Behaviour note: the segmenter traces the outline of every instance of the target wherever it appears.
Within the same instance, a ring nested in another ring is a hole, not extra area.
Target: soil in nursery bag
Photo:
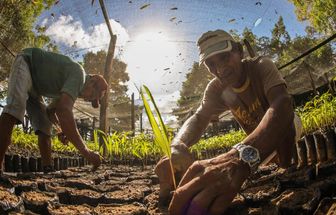
[[[314,179],[315,175],[315,168],[311,166],[309,166],[302,169],[297,169],[299,170],[293,169],[294,170],[287,169],[282,175],[278,176],[278,179],[282,188],[284,189],[286,188],[290,188],[303,187],[307,185]]]
[[[316,189],[302,188],[297,188],[295,189],[289,189],[280,194],[279,196],[271,201],[273,205],[277,206],[281,214],[291,215],[292,214],[312,214],[315,210],[319,202],[320,196],[320,191]]]
[[[335,197],[336,195],[336,175],[335,175],[327,177],[321,178],[320,178],[312,182],[309,186],[311,188],[315,188],[320,190],[321,194],[321,198],[326,197]]]
[[[70,178],[66,180],[65,180],[63,184],[64,186],[69,187],[80,189],[92,189],[93,185],[94,187],[94,182],[92,180],[88,180],[79,178]]]
[[[16,179],[10,178],[9,180],[11,184],[12,184],[15,189],[15,194],[19,195],[23,192],[28,191],[32,191],[37,189],[38,187],[38,185],[36,181],[32,180],[20,179]]]
[[[100,203],[102,202],[102,193],[93,190],[85,189],[80,190],[72,188],[67,188],[62,192],[58,192],[59,199],[60,203],[65,204],[73,204],[71,205],[80,204],[87,204],[91,206],[96,206]]]
[[[139,203],[134,203],[132,204],[118,205],[102,204],[98,205],[94,210],[95,213],[101,215],[111,215],[109,214],[118,215],[145,215],[149,214],[145,206]]]
[[[336,162],[335,160],[331,160],[320,164],[316,166],[316,171],[317,177],[324,177],[329,176],[335,174],[336,174]]]
[[[268,205],[249,207],[245,200],[243,196],[239,194],[238,193],[225,213],[225,215],[261,215],[259,214],[266,215],[275,215],[279,214],[278,209],[276,206],[269,204]]]
[[[240,193],[244,198],[246,203],[249,205],[254,207],[264,205],[268,203],[270,199],[277,196],[280,192],[280,186],[279,182],[272,182],[267,184],[255,187],[251,187],[244,190]]]
[[[145,193],[149,193],[149,188],[146,186],[138,186],[126,185],[121,187],[121,190],[111,191],[113,192],[108,192],[104,194],[103,202],[107,204],[114,203],[125,203],[138,202],[142,202],[145,195]]]
[[[325,198],[321,200],[320,204],[319,204],[317,209],[314,214],[315,215],[332,215],[336,214],[336,199],[329,198]]]
[[[28,192],[23,192],[21,195],[22,198],[24,202],[25,208],[33,212],[41,214],[47,214],[48,212],[47,207],[49,202],[57,202],[58,200],[57,194],[44,192],[36,191],[30,191]]]
[[[52,215],[74,215],[90,215],[94,214],[93,212],[93,208],[90,206],[85,204],[79,205],[68,205],[60,204],[54,203],[56,204],[49,204],[48,209],[49,214]]]
[[[0,214],[5,214],[11,211],[18,211],[18,212],[22,210],[23,202],[21,197],[17,196],[13,193],[8,190],[1,187],[0,188]]]

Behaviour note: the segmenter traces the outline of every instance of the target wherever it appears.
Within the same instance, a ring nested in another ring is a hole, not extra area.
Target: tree
[[[286,50],[283,51],[282,55],[278,58],[277,63],[278,65],[282,65],[288,62],[301,54],[307,50],[307,49],[312,47],[321,42],[322,39],[312,37],[308,36],[298,36],[291,41]],[[332,66],[335,62],[333,55],[333,50],[331,44],[327,44],[322,47],[307,56],[299,61],[300,62],[304,61],[316,69],[323,70]],[[288,68],[282,71],[283,74],[287,74],[290,70]],[[291,68],[293,67],[288,67]]]
[[[53,50],[57,50],[57,47],[51,42],[49,37],[45,36],[43,29],[39,29],[37,28],[34,32],[33,27],[34,23],[43,10],[48,9],[56,0],[37,0],[33,1],[19,0],[0,0],[0,26],[1,30],[0,37],[1,42],[7,46],[12,52],[17,53],[24,48],[30,46],[38,47],[49,48]],[[0,82],[7,78],[10,71],[10,68],[14,58],[3,46],[0,46]]]
[[[198,62],[194,62],[192,69],[186,76],[186,80],[183,82],[179,100],[177,102],[178,107],[173,110],[174,113],[177,117],[180,124],[182,124],[190,114],[194,112],[198,106],[200,101],[202,98],[205,89],[209,81],[214,77],[206,68],[203,63],[200,67]]]
[[[281,56],[288,46],[289,44],[291,39],[287,31],[286,30],[285,24],[284,24],[282,16],[280,16],[278,22],[277,22],[272,30],[272,37],[270,41],[270,49],[271,53],[275,59],[281,57]]]
[[[110,88],[109,109],[109,124],[112,129],[118,131],[131,130],[131,118],[130,114],[131,106],[131,102],[129,97],[127,94],[128,86],[127,88],[126,82],[130,80],[128,74],[126,70],[127,65],[123,62],[117,59],[113,59],[113,67],[112,74],[110,82],[111,83]],[[89,74],[97,74],[104,75],[105,64],[107,53],[103,50],[96,53],[90,52],[86,53],[83,57],[83,63],[85,71]]]
[[[295,11],[297,16],[299,20],[303,21],[308,20],[315,29],[320,32],[326,34],[331,34],[335,32],[336,26],[336,0],[288,0],[293,3],[296,9]]]

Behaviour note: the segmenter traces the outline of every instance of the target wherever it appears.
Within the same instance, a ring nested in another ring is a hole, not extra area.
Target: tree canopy
[[[303,21],[308,20],[315,29],[319,32],[326,34],[330,34],[335,33],[336,25],[336,0],[288,0],[293,3],[296,9],[295,11],[297,16],[299,20]]]
[[[44,35],[45,30],[42,26],[38,26],[34,30],[34,23],[43,10],[50,8],[54,4],[55,0],[37,0],[33,1],[19,0],[0,0],[0,25],[1,29],[0,38],[2,44],[4,45],[15,54],[24,48],[32,46],[37,47],[42,47],[56,51],[57,47],[52,42],[48,36]],[[12,62],[13,62],[14,58],[5,47],[1,45],[0,48],[0,81],[4,80],[8,76]]]

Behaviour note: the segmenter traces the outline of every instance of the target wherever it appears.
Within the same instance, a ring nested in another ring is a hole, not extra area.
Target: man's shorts
[[[46,106],[43,101],[43,98],[37,94],[33,87],[32,77],[31,76],[29,66],[22,55],[18,54],[12,66],[8,82],[8,89],[6,103],[7,103],[3,110],[3,112],[11,115],[17,119],[22,123],[24,119],[26,109],[30,120],[31,124],[36,133],[41,132],[47,135],[51,135],[51,130],[52,124],[49,119],[46,112]]]

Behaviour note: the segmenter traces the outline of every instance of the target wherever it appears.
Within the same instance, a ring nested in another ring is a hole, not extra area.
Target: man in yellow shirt
[[[243,49],[240,43],[236,42],[231,35],[222,30],[205,32],[198,41],[198,45],[200,52],[200,64],[204,63],[207,68],[215,77],[207,86],[201,105],[197,110],[184,124],[171,144],[172,156],[172,161],[175,172],[183,175],[179,185],[175,191],[169,209],[171,214],[223,214],[247,177],[257,169],[258,165],[272,153],[277,152],[279,164],[283,167],[290,165],[296,137],[300,135],[296,130],[294,121],[300,122],[294,116],[291,97],[287,91],[286,84],[273,62],[264,56],[252,59],[243,59]],[[199,140],[209,123],[212,117],[218,115],[226,110],[230,110],[243,129],[248,135],[242,142],[237,144],[228,152],[211,159],[193,162],[188,149]],[[167,159],[162,159],[154,169],[160,180],[160,200],[165,200],[172,189],[172,179],[169,169]]]

